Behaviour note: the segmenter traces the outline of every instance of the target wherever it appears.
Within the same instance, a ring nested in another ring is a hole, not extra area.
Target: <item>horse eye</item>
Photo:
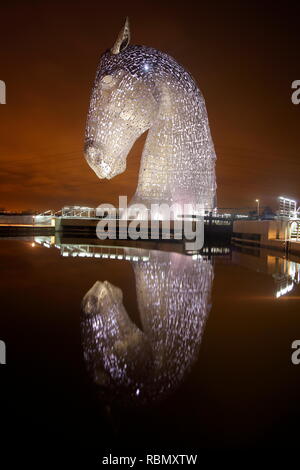
[[[101,82],[106,85],[111,85],[113,82],[113,76],[111,75],[106,75],[102,78]]]

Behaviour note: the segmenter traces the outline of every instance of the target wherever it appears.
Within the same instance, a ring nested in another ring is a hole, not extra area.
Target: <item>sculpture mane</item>
[[[113,48],[105,52],[101,57],[92,93],[86,129],[85,154],[88,163],[100,178],[112,178],[126,169],[126,157],[136,139],[145,131],[149,130],[141,159],[138,184],[132,203],[142,203],[149,207],[154,203],[181,204],[191,204],[196,212],[196,206],[200,206],[205,210],[211,210],[215,205],[216,182],[215,177],[215,163],[216,157],[210,132],[204,99],[193,78],[183,67],[167,54],[145,46],[129,45],[129,25],[127,21]]]

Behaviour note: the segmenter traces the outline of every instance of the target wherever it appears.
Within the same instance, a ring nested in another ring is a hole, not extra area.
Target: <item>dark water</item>
[[[300,367],[291,363],[291,343],[300,337],[300,310],[299,265],[296,258],[287,261],[280,253],[224,247],[198,257],[167,251],[171,247],[163,246],[164,251],[135,248],[95,247],[92,241],[78,240],[61,241],[41,238],[35,241],[0,240],[1,305],[0,337],[7,345],[7,366],[0,365],[1,393],[2,450],[13,444],[15,451],[10,454],[11,459],[32,460],[41,455],[42,462],[48,459],[100,463],[103,455],[134,455],[146,453],[202,453],[214,451],[298,448],[299,439],[300,405]],[[180,251],[180,247],[173,245],[173,250]]]

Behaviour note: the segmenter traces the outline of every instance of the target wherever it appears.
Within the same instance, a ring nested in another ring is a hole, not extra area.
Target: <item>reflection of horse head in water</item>
[[[204,98],[190,74],[169,55],[149,47],[129,45],[129,26],[127,21],[114,47],[103,54],[98,68],[91,98],[86,130],[85,155],[88,162],[99,178],[112,178],[126,169],[126,157],[136,139],[145,131],[149,129],[141,160],[138,184],[132,203],[143,203],[149,208],[152,203],[182,204],[191,204],[196,212],[195,206],[207,209],[213,208],[216,187],[215,176],[215,152],[210,132]]]
[[[116,398],[133,404],[159,400],[174,390],[182,381],[197,357],[206,318],[210,307],[209,303],[213,277],[213,269],[210,262],[189,257],[176,253],[158,252],[152,251],[148,261],[140,261],[133,263],[136,281],[137,300],[142,328],[138,328],[128,315],[123,304],[122,291],[108,282],[96,282],[84,297],[82,305],[83,313],[82,327],[84,354],[86,362],[95,382],[109,399]]]

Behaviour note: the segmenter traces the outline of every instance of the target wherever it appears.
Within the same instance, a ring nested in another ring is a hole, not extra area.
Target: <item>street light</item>
[[[259,203],[260,205],[260,201],[261,200],[257,199],[255,201],[257,204],[257,215],[259,219],[259,212],[260,207]]]

